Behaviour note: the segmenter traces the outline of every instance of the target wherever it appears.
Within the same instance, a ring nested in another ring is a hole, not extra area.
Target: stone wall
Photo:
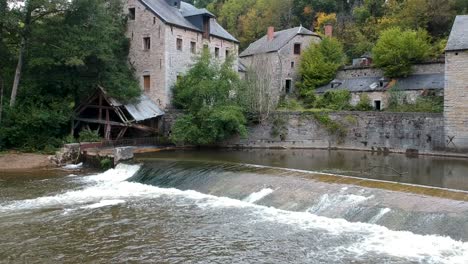
[[[333,123],[338,125],[343,134],[331,132],[330,126],[319,122],[313,114],[307,113],[292,113],[277,113],[272,116],[269,121],[263,124],[255,125],[249,128],[249,135],[247,139],[234,138],[223,145],[232,147],[263,148],[331,148],[391,152],[409,152],[430,153],[443,150],[444,146],[443,131],[443,114],[401,113],[369,112],[339,112],[327,114],[331,119]]]
[[[345,68],[337,72],[336,79],[348,79],[352,78],[373,77],[383,77],[384,75],[382,70],[374,67],[345,67]],[[413,70],[413,74],[428,74],[445,73],[445,66],[444,62],[435,62],[412,65]]]
[[[468,51],[456,51],[452,52],[446,52],[446,75],[445,79],[446,83],[445,90],[445,106],[444,113],[446,146],[452,151],[463,152],[468,152],[468,70]]]

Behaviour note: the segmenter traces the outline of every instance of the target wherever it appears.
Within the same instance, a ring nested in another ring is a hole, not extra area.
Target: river
[[[0,173],[0,263],[316,263],[468,263],[468,162],[464,160],[430,157],[410,158],[400,155],[374,155],[364,152],[356,152],[305,150],[263,150],[241,151],[210,150],[164,152],[138,156],[135,164],[121,164],[117,168],[101,173],[94,172],[59,173],[44,171],[10,174]]]

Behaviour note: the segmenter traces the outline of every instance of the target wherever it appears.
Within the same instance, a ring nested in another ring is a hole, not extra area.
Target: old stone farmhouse
[[[294,92],[295,88],[295,82],[297,82],[299,65],[301,54],[305,49],[313,43],[318,43],[322,40],[319,35],[301,26],[281,31],[275,32],[273,27],[269,27],[266,35],[253,43],[239,55],[241,63],[255,72],[256,77],[268,85],[270,92],[269,96],[272,100],[277,102],[280,96]]]
[[[238,45],[238,40],[231,35],[217,23],[214,15],[205,9],[199,9],[189,4],[179,0],[126,0],[125,11],[129,15],[127,35],[131,42],[129,58],[130,62],[136,71],[136,75],[139,80],[144,93],[163,109],[170,107],[173,86],[179,77],[183,74],[193,65],[194,59],[204,48],[208,48],[213,56],[221,61],[230,55],[237,59],[234,63],[237,69]]]
[[[414,103],[419,97],[428,95],[445,96],[445,114],[447,126],[446,134],[454,136],[465,129],[468,136],[468,120],[463,118],[461,114],[468,111],[468,103],[465,99],[468,95],[468,52],[468,16],[457,16],[450,37],[447,47],[445,57],[431,62],[413,65],[413,73],[405,78],[386,79],[383,71],[372,66],[372,57],[369,53],[353,60],[353,64],[340,70],[332,82],[316,89],[317,94],[322,94],[328,91],[341,90],[347,90],[351,92],[352,96],[350,104],[354,105],[358,104],[362,94],[367,94],[376,110],[385,109],[388,105],[391,90],[399,90],[407,102]],[[462,140],[468,142],[468,138]]]
[[[468,15],[463,16],[457,16],[446,48],[445,76],[444,119],[445,134],[448,148],[468,152]]]
[[[443,96],[445,66],[444,61],[435,61],[421,64],[413,65],[413,74],[405,78],[399,78],[391,79],[385,78],[382,70],[373,67],[369,64],[355,64],[351,66],[347,66],[337,72],[335,79],[330,83],[316,89],[316,93],[322,94],[328,91],[347,90],[351,92],[351,99],[350,104],[354,106],[360,102],[361,94],[366,94],[371,100],[373,107],[377,110],[385,109],[388,105],[390,97],[389,89],[398,90],[404,99],[409,103],[413,103],[421,96],[428,95]]]

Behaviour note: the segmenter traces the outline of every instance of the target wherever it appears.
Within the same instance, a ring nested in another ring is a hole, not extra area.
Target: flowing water
[[[400,167],[409,171],[397,181],[404,183],[391,183],[387,175],[365,176],[371,180],[331,175],[332,170],[345,175],[360,176],[356,167],[346,165],[348,160],[367,153],[338,152],[345,156],[341,166],[334,166],[323,155],[333,158],[338,154],[318,151],[285,152],[281,151],[254,151],[194,152],[168,152],[141,156],[135,165],[120,164],[117,168],[102,173],[66,176],[43,172],[38,175],[0,175],[0,263],[282,263],[468,263],[468,194],[465,190],[468,175],[454,174],[454,171],[464,171],[466,161],[444,159],[437,162],[412,160],[413,166]],[[436,180],[426,176],[419,179],[415,163],[440,171],[439,164],[451,168],[451,174],[437,175]],[[404,156],[369,156],[369,163],[398,165],[397,161],[406,162]],[[417,186],[413,183],[437,186],[437,188]],[[454,182],[459,182],[459,186],[450,186]],[[380,177],[386,181],[375,181]],[[316,162],[311,153],[320,161]]]

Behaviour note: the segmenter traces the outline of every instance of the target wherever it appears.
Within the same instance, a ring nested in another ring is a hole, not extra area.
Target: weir
[[[174,188],[180,190],[191,190],[220,197],[227,197],[287,211],[305,212],[320,216],[339,219],[344,219],[348,221],[382,225],[393,230],[404,230],[419,234],[448,236],[468,242],[468,202],[468,192],[437,189],[433,188],[354,179],[359,185],[349,185],[350,178],[310,172],[253,165],[194,161],[161,160],[145,161],[142,167],[130,181],[165,188]],[[452,197],[448,199],[439,196]]]
[[[68,177],[35,182],[34,187],[50,194],[34,198],[21,199],[17,195],[0,202],[0,229],[4,239],[0,241],[0,259],[13,260],[20,258],[46,262],[52,258],[65,262],[100,262],[103,258],[115,262],[213,262],[231,263],[235,262],[304,263],[434,263],[466,264],[468,259],[467,227],[467,206],[463,199],[458,200],[351,185],[338,181],[323,181],[312,172],[240,164],[192,161],[155,160],[138,165],[119,164],[115,169],[89,176],[72,175]],[[62,190],[63,183],[71,187],[67,190]],[[24,247],[28,247],[28,254],[24,255]],[[20,232],[27,228],[31,232]]]

